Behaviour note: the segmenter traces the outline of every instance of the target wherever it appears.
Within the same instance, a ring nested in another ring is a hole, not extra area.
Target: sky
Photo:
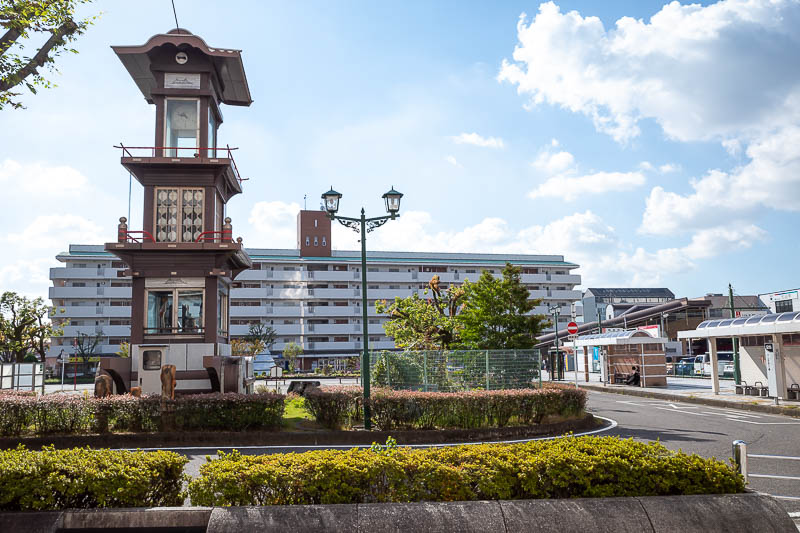
[[[640,0],[524,2],[443,1],[231,1],[175,0],[178,22],[214,47],[241,49],[253,102],[250,107],[225,107],[218,142],[240,148],[234,154],[246,191],[227,204],[234,230],[250,248],[295,248],[296,213],[303,207],[319,209],[320,195],[331,186],[343,194],[339,214],[356,216],[362,206],[370,217],[383,214],[381,195],[392,186],[404,193],[400,218],[369,234],[370,250],[558,254],[579,265],[584,287],[665,286],[681,297],[725,292],[731,282],[739,295],[797,288],[796,269],[800,254],[796,231],[800,198],[800,0],[729,0],[688,4]],[[0,289],[47,298],[48,270],[70,243],[100,244],[114,239],[119,216],[128,216],[129,176],[119,163],[118,142],[146,147],[154,143],[154,107],[148,105],[109,46],[137,45],[176,26],[169,0],[97,1],[82,8],[82,15],[103,14],[75,44],[79,53],[60,57],[54,88],[22,97],[26,108],[0,110]],[[357,234],[336,225],[332,248],[358,250]],[[130,228],[141,228],[141,187],[133,180]]]

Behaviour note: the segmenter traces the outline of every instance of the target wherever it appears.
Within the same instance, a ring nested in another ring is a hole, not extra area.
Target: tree
[[[423,299],[416,293],[404,299],[396,298],[394,303],[388,305],[385,300],[376,302],[376,312],[388,314],[391,319],[384,323],[384,329],[387,335],[393,338],[396,346],[402,348],[424,350],[442,350],[457,342],[460,328],[457,316],[461,308],[461,303],[465,293],[463,288],[451,286],[446,290],[441,289],[438,275],[434,275],[423,294],[431,294],[431,298]]]
[[[290,371],[293,371],[296,367],[296,361],[299,355],[303,355],[303,347],[293,342],[289,342],[285,344],[283,351],[283,357],[290,362]]]
[[[244,356],[252,356],[262,352],[265,349],[272,349],[277,337],[274,329],[262,323],[251,324],[249,330],[248,335],[243,338],[239,338],[231,340],[231,348],[233,355]]]
[[[76,19],[75,12],[78,5],[87,3],[92,0],[0,0],[0,28],[4,31],[0,38],[0,109],[7,105],[17,108],[24,107],[16,98],[21,94],[12,90],[23,84],[31,93],[36,94],[38,88],[49,88],[53,86],[39,71],[43,66],[52,72],[58,72],[54,65],[56,58],[64,52],[78,53],[68,45],[87,30],[96,18]],[[46,35],[47,39],[38,47],[33,55],[26,54],[25,48],[34,42],[43,40]]]
[[[96,350],[102,339],[102,332],[92,336],[85,333],[77,334],[76,341],[76,350],[75,355],[82,358],[84,363],[89,363],[91,357],[95,354]]]
[[[534,347],[536,337],[548,323],[546,315],[528,315],[542,300],[529,300],[529,290],[521,283],[521,269],[507,263],[502,272],[502,278],[495,278],[491,273],[484,271],[476,283],[464,283],[465,303],[458,318],[462,328],[460,336],[464,348],[483,349],[525,349]]]
[[[120,345],[119,351],[115,353],[121,358],[126,358],[130,357],[130,344],[126,342],[122,342]]]
[[[63,334],[63,324],[55,327],[48,317],[50,309],[40,297],[32,300],[12,292],[4,292],[0,298],[0,357],[7,362],[22,362],[27,354],[32,353],[38,354],[43,363],[52,336],[58,336]]]

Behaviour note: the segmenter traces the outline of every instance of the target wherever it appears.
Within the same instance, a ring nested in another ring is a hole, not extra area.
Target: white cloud
[[[572,201],[582,196],[594,194],[599,194],[616,191],[625,191],[645,183],[645,178],[640,172],[597,172],[591,174],[576,176],[561,175],[550,178],[529,193],[529,198],[555,197],[568,201]]]
[[[92,221],[78,215],[66,214],[57,214],[55,215],[39,215],[21,232],[8,234],[7,241],[27,249],[52,249],[59,250],[65,248],[70,243],[79,243],[90,244],[107,242],[116,237],[113,233],[116,227],[105,228],[100,226]]]
[[[547,151],[543,151],[532,164],[535,168],[551,174],[563,172],[573,167],[575,163],[573,155],[566,151],[561,151],[554,153]]]
[[[445,157],[445,161],[458,168],[463,168],[463,166],[458,162],[454,156],[450,155],[449,155]]]
[[[253,205],[248,221],[254,231],[245,235],[245,246],[252,246],[258,243],[269,243],[269,248],[297,248],[297,224],[296,217],[301,208],[297,202],[287,203],[279,201],[261,201]]]
[[[661,174],[664,174],[676,172],[680,170],[680,165],[678,165],[671,163],[666,163],[668,164],[659,165],[658,170]]]
[[[643,161],[639,163],[639,167],[641,170],[648,171],[655,171],[655,167],[649,162],[647,161]]]
[[[20,192],[28,194],[55,196],[71,195],[86,192],[88,188],[88,179],[81,173],[72,167],[61,165],[49,165],[40,162],[32,163],[23,163],[10,159],[4,159],[0,165],[0,186],[7,190]]]
[[[590,116],[598,129],[623,142],[639,134],[639,120],[654,118],[669,137],[685,141],[750,136],[795,121],[799,115],[796,103],[800,90],[800,70],[786,68],[800,54],[800,35],[796,30],[800,15],[800,5],[794,0],[726,0],[704,7],[698,4],[682,5],[678,2],[668,3],[647,22],[623,16],[608,31],[598,17],[583,17],[576,10],[564,14],[554,2],[541,3],[537,15],[529,22],[524,14],[517,23],[518,43],[511,61],[504,60],[497,79],[515,84],[519,93],[529,95],[531,106],[546,103]]]
[[[476,133],[462,133],[459,135],[450,138],[455,144],[468,144],[481,147],[496,148],[503,148],[504,142],[502,138],[496,137],[483,137]]]

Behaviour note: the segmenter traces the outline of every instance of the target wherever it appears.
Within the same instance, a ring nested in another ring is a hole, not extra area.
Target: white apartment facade
[[[305,229],[298,224],[298,249],[247,249],[254,266],[237,277],[230,299],[231,335],[244,337],[252,324],[263,323],[273,328],[278,336],[273,352],[281,352],[286,343],[293,342],[303,346],[302,365],[311,370],[321,358],[340,365],[344,358],[358,355],[363,345],[361,274],[360,252],[329,250],[329,224],[323,224],[325,236],[300,240]],[[558,255],[519,255],[403,252],[368,252],[367,288],[369,331],[368,346],[373,349],[392,349],[395,345],[382,329],[386,317],[375,313],[374,301],[423,293],[432,276],[438,275],[442,286],[464,283],[465,278],[475,282],[485,269],[498,276],[507,262],[522,268],[522,281],[530,291],[531,298],[544,300],[533,312],[547,314],[549,305],[561,306],[561,329],[569,320],[571,303],[581,300],[581,292],[573,288],[581,282],[580,276],[570,272],[579,267]],[[53,339],[50,356],[74,352],[73,342],[78,335],[101,336],[96,354],[114,354],[130,334],[131,278],[118,277],[126,266],[99,245],[70,245],[69,251],[56,256],[65,266],[51,269],[50,298],[56,310],[53,320],[69,320],[62,337]]]

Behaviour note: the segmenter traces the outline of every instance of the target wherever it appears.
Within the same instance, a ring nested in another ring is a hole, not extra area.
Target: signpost
[[[276,393],[278,390],[278,379],[282,377],[283,373],[283,368],[277,365],[270,368],[270,377],[271,377],[275,378],[276,389]]]

